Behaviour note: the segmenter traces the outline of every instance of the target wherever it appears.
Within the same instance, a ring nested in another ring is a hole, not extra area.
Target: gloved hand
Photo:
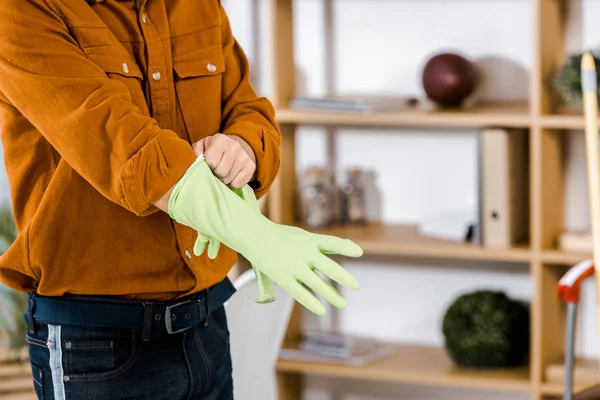
[[[275,301],[274,292],[273,281],[264,274],[256,269],[254,265],[251,265],[257,280],[258,296],[255,301],[262,304],[269,303]],[[205,250],[208,243],[208,256],[211,260],[217,257],[220,246],[220,241],[214,238],[208,236],[198,231],[198,236],[194,248],[194,254],[199,257]],[[245,201],[246,204],[260,212],[260,208],[254,192],[248,185],[245,185],[244,190],[240,189],[232,189],[232,191]]]
[[[317,270],[347,288],[358,290],[360,285],[354,277],[325,254],[338,254],[351,257],[361,257],[362,249],[352,241],[332,236],[313,234],[297,227],[282,225],[274,223],[248,204],[214,176],[204,161],[203,157],[199,157],[175,186],[169,198],[169,215],[175,220],[221,242],[244,256],[258,271],[263,273],[289,293],[302,305],[317,315],[324,315],[325,307],[303,284],[337,308],[346,308],[347,302],[335,288],[315,272]],[[243,193],[249,192],[248,187]]]

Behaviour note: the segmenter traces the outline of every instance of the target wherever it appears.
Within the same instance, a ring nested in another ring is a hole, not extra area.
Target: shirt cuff
[[[256,158],[256,177],[254,181],[249,183],[254,190],[257,198],[261,197],[268,192],[278,172],[280,164],[280,157],[279,142],[273,139],[274,135],[265,134],[264,128],[249,122],[241,121],[231,124],[223,133],[225,134],[238,136],[245,140],[252,149]]]
[[[177,182],[196,159],[193,149],[188,142],[178,137],[173,131],[163,130],[143,147],[132,157],[126,162],[121,175],[121,181],[123,193],[122,205],[137,215],[142,216],[149,215],[159,210],[154,204]]]

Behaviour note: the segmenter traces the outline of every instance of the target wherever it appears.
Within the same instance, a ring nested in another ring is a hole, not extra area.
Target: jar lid
[[[362,174],[362,170],[359,168],[356,167],[346,168],[346,174],[349,176],[355,177],[360,175]]]
[[[317,167],[308,167],[305,172],[305,176],[311,178],[321,178],[325,177],[329,174],[327,170],[325,168]]]

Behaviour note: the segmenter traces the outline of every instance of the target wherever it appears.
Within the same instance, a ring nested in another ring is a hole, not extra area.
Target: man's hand
[[[218,178],[225,184],[234,189],[240,189],[255,178],[256,162],[254,153],[250,146],[240,137],[234,135],[216,134],[196,142],[193,146],[196,155],[203,154],[209,167]]]
[[[196,156],[203,154],[208,165],[216,176],[224,183],[235,189],[240,189],[255,178],[256,166],[256,160],[255,155],[251,147],[239,136],[233,135],[216,134],[205,138],[195,143],[193,147]],[[154,204],[158,208],[163,211],[168,213],[168,202],[172,187],[165,195]]]

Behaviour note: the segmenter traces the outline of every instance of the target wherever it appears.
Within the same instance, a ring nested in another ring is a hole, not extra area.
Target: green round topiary
[[[503,292],[483,290],[463,295],[456,299],[447,310],[443,320],[443,334],[445,338],[445,347],[453,361],[459,366],[473,368],[491,368],[517,366],[526,363],[529,355],[530,339],[529,308],[523,303],[509,299]]]
[[[580,52],[569,55],[559,71],[551,80],[552,86],[560,92],[566,104],[571,107],[579,109],[583,108],[583,100],[581,84],[581,60],[584,52]],[[598,83],[600,88],[600,49],[588,50],[592,55],[596,64],[596,68]]]

